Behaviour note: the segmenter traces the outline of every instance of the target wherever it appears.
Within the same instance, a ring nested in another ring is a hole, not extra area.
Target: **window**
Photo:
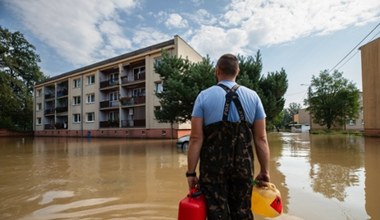
[[[42,123],[42,118],[40,117],[38,117],[36,121],[36,125],[41,125]]]
[[[114,112],[109,112],[108,119],[108,120],[117,121],[119,120],[119,112],[113,111]]]
[[[73,123],[80,123],[81,121],[81,119],[80,114],[73,114]]]
[[[80,88],[81,86],[81,80],[82,79],[78,78],[73,80],[74,88]]]
[[[132,96],[134,97],[145,96],[145,88],[135,88],[137,89],[133,89],[133,93]]]
[[[118,73],[114,73],[109,75],[109,79],[110,83],[118,83],[119,79],[119,74]]]
[[[91,75],[87,76],[87,85],[90,85],[95,84],[95,75]]]
[[[86,113],[86,121],[89,122],[94,122],[95,120],[95,113],[93,112],[88,112],[90,113]]]
[[[162,82],[155,82],[155,92],[158,93],[162,93],[163,90],[163,86]]]
[[[350,119],[352,120],[349,120],[348,124],[351,126],[357,125],[356,124],[356,120]]]
[[[162,57],[161,56],[159,57],[154,58],[154,64],[157,65],[161,64],[162,60]]]
[[[94,103],[95,101],[95,94],[93,93],[89,94],[87,94],[87,103]]]
[[[42,110],[42,103],[37,103],[36,107],[36,111],[38,111]]]
[[[36,92],[36,97],[40,97],[42,93],[42,89],[37,89]]]
[[[81,102],[81,97],[79,96],[74,96],[73,99],[73,105],[79,105]]]
[[[119,92],[113,92],[109,93],[109,101],[114,101],[118,100],[120,95],[119,96]]]
[[[142,67],[138,67],[133,69],[134,79],[135,80],[141,80],[145,79],[145,68],[143,65]]]

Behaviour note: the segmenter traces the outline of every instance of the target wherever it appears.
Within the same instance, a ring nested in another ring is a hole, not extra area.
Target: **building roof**
[[[35,84],[37,85],[42,84],[47,82],[56,80],[63,77],[68,76],[72,74],[92,69],[96,67],[101,66],[108,64],[131,57],[147,52],[159,49],[167,46],[174,45],[175,43],[174,39],[173,39],[163,42],[150,46],[140,49],[127,53],[111,58],[91,64],[74,70],[51,77],[45,80]]]
[[[359,50],[362,50],[364,46],[365,48],[366,46],[380,40],[380,36],[379,38],[377,38],[359,47]]]

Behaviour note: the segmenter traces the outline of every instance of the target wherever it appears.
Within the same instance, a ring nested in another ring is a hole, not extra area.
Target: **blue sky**
[[[308,87],[300,84],[309,84],[312,76],[325,69],[331,69],[369,33],[380,21],[380,0],[374,0],[216,0],[212,1],[200,0],[86,0],[0,0],[0,25],[12,31],[20,31],[35,46],[42,61],[40,65],[45,74],[53,76],[115,56],[170,39],[175,35],[179,35],[203,56],[209,55],[214,61],[224,53],[233,53],[247,56],[256,54],[257,50],[261,50],[264,68],[263,74],[284,68],[288,76],[289,86],[286,96],[286,108],[290,102],[302,103]],[[360,50],[356,49],[336,68],[344,73],[344,77],[354,82],[362,90]],[[380,36],[380,26],[359,45],[364,44]]]

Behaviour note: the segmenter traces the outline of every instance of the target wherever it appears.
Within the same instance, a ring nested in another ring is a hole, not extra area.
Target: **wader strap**
[[[226,99],[226,101],[224,107],[223,117],[223,121],[227,121],[230,108],[231,101],[233,101],[236,107],[241,121],[245,121],[245,114],[237,93],[236,92],[236,91],[239,87],[239,85],[237,84],[231,88],[231,89],[226,86],[222,84],[219,84],[217,85],[224,89],[227,93],[225,97]]]

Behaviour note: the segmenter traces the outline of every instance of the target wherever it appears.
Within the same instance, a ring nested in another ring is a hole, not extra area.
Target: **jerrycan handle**
[[[189,194],[187,196],[191,198],[194,198],[200,196],[202,193],[199,189],[195,188],[191,188]]]
[[[267,186],[263,186],[262,188],[269,189],[275,192],[277,191],[277,190],[276,186],[272,183],[270,182],[265,183],[267,184]],[[257,180],[253,180],[253,186],[258,186],[259,188],[258,184],[259,186],[259,181]]]

